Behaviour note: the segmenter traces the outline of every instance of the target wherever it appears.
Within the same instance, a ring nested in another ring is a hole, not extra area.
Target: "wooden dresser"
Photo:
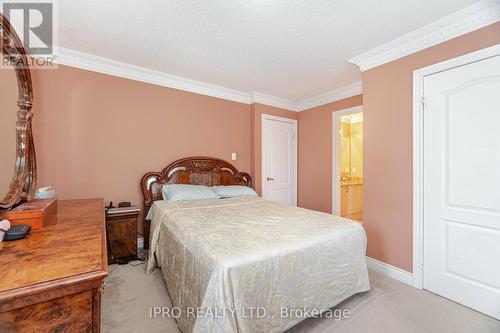
[[[100,304],[103,279],[107,276],[106,241],[103,199],[98,199],[59,201],[57,205],[57,218],[53,223],[38,230],[31,231],[27,239],[0,243],[0,333],[11,332],[100,332]]]

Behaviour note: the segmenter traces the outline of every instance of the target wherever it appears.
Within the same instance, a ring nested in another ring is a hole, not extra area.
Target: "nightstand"
[[[108,245],[108,264],[119,263],[124,263],[137,259],[137,222],[140,211],[140,207],[133,207],[108,208],[106,214],[106,226]]]

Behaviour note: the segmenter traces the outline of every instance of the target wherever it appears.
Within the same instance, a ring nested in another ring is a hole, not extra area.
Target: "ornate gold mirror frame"
[[[36,162],[34,145],[32,131],[32,84],[28,59],[24,48],[15,31],[7,19],[2,14],[0,17],[0,38],[2,57],[3,62],[8,61],[11,66],[15,69],[18,85],[19,96],[17,104],[18,106],[16,126],[16,150],[14,174],[6,196],[0,199],[0,209],[7,209],[19,204],[32,198],[36,185]]]

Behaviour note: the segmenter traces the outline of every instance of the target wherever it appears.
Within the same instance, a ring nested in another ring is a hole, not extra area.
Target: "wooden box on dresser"
[[[22,240],[0,243],[0,332],[100,332],[100,305],[103,279],[107,276],[106,243],[103,199],[86,199],[84,200],[68,200],[58,201],[57,217],[52,224],[45,226],[40,230],[32,230],[28,237]]]

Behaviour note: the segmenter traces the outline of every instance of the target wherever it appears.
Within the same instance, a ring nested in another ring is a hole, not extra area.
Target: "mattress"
[[[347,219],[328,214],[290,206],[256,197],[239,197],[227,199],[174,202],[156,201],[152,208],[150,251],[147,269],[149,274],[156,266],[161,268],[173,306],[178,311],[172,312],[182,332],[243,332],[283,332],[312,314],[322,313],[354,294],[370,290],[365,258],[366,235],[361,224]]]

